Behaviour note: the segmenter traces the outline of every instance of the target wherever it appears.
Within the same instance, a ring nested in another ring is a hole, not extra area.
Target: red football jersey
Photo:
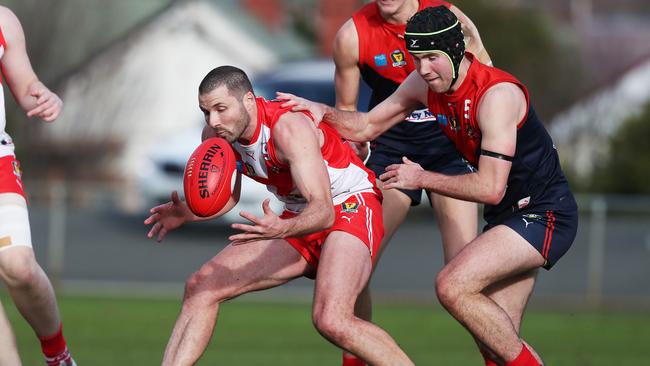
[[[476,111],[481,98],[488,88],[498,83],[507,82],[518,85],[525,94],[528,108],[530,107],[528,92],[525,86],[513,76],[506,72],[480,63],[471,53],[467,52],[466,56],[471,62],[466,76],[459,88],[451,94],[441,94],[428,90],[428,108],[435,116],[441,129],[453,142],[462,155],[477,168],[481,141],[481,132],[476,119]],[[518,125],[519,129],[528,116],[527,112],[522,120]]]
[[[407,51],[405,46],[404,35],[406,24],[390,24],[381,16],[378,5],[374,2],[370,2],[352,16],[357,31],[359,42],[359,64],[361,69],[365,66],[376,71],[382,78],[389,79],[399,84],[414,70],[413,59]],[[438,0],[420,0],[418,11],[428,7],[445,6],[449,8],[452,5],[447,2]]]
[[[258,110],[256,131],[250,143],[246,145],[236,142],[233,146],[243,166],[243,173],[257,181],[266,185],[269,191],[275,194],[278,199],[284,203],[287,210],[296,212],[300,212],[306,204],[306,199],[301,195],[293,181],[289,166],[279,161],[272,138],[273,128],[281,115],[290,111],[290,108],[281,108],[281,101],[269,101],[258,97],[256,101]],[[365,167],[363,163],[335,130],[325,123],[321,123],[318,128],[324,133],[324,143],[321,150],[330,179],[332,198],[335,205],[343,203],[347,198],[355,194],[366,192],[381,193],[376,186],[374,173]]]

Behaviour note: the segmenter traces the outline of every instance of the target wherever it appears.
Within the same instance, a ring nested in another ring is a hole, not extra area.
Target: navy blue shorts
[[[539,251],[546,260],[544,268],[548,270],[569,250],[576,236],[578,224],[578,209],[573,195],[569,193],[558,198],[554,207],[526,207],[485,226],[483,232],[499,225],[506,225],[515,231]]]
[[[385,172],[385,168],[392,164],[401,164],[403,155],[410,160],[421,165],[424,170],[437,172],[449,175],[459,175],[473,172],[471,165],[453,148],[435,153],[423,154],[417,151],[423,151],[415,147],[405,151],[398,151],[382,144],[378,144],[372,147],[366,166],[376,174],[377,178]],[[423,189],[413,190],[398,189],[408,195],[411,200],[411,206],[416,206],[420,204]]]

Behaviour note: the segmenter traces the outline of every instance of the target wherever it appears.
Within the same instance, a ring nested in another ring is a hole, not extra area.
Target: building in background
[[[252,75],[270,68],[288,58],[309,57],[312,49],[292,38],[288,38],[282,34],[268,34],[237,8],[207,0],[176,1],[175,2],[92,57],[62,79],[59,85],[59,93],[66,105],[56,125],[40,125],[37,136],[46,155],[35,162],[47,163],[49,170],[58,169],[69,179],[109,180],[124,183],[125,202],[134,205],[139,197],[137,190],[128,189],[137,175],[146,172],[150,149],[188,130],[199,130],[204,118],[197,107],[197,86],[208,71],[217,66],[227,64],[238,66]],[[201,137],[198,133],[196,139],[197,146]]]
[[[610,141],[625,121],[640,114],[645,106],[650,100],[650,54],[643,59],[611,80],[604,83],[566,110],[558,114],[551,122],[550,132],[562,156],[563,164],[580,178],[587,178],[591,176],[597,163],[607,161],[609,152]]]

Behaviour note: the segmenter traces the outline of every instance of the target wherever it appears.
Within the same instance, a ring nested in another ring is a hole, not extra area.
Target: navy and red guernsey
[[[519,205],[517,201],[530,197],[530,202],[534,202],[538,205],[553,205],[547,199],[554,197],[554,191],[561,195],[568,191],[567,181],[560,167],[558,155],[551,138],[530,104],[526,87],[513,76],[499,69],[481,64],[468,52],[466,56],[471,62],[466,78],[456,91],[450,94],[439,94],[429,90],[428,99],[428,107],[435,115],[443,131],[453,142],[461,153],[472,165],[480,170],[478,163],[482,135],[476,119],[478,102],[488,89],[498,83],[507,82],[518,85],[526,96],[529,107],[527,116],[518,124],[516,150],[509,177],[505,198],[496,206],[486,205],[485,212],[486,218]]]
[[[372,95],[370,101],[369,110],[380,103],[393,93],[405,79],[415,68],[412,56],[406,50],[404,38],[406,24],[390,24],[381,16],[378,5],[374,2],[370,2],[354,14],[352,18],[357,31],[359,43],[359,67],[363,80],[372,88]],[[419,147],[418,153],[427,153],[421,149],[429,149],[435,153],[439,143],[430,143],[432,138],[442,140],[434,119],[424,111],[415,111],[409,119],[394,126],[375,140],[376,144],[382,144],[398,151],[410,151],[414,145],[425,143]],[[448,2],[436,0],[420,0],[418,11],[428,7],[442,6],[451,7]]]
[[[484,216],[489,228],[499,224],[505,224],[512,227],[542,252],[549,262],[549,267],[566,251],[573,241],[577,227],[577,206],[561,168],[557,152],[550,136],[532,108],[526,87],[513,76],[499,69],[481,64],[471,53],[466,53],[466,57],[471,63],[466,76],[459,88],[452,93],[438,93],[428,90],[428,106],[434,115],[443,131],[467,160],[480,171],[479,160],[482,134],[477,121],[477,108],[481,98],[489,88],[498,83],[511,83],[517,85],[525,94],[528,107],[527,115],[517,125],[516,149],[508,179],[505,195],[501,202],[496,205],[485,205]],[[533,230],[531,221],[543,223],[547,231],[539,234],[539,238],[525,232]],[[556,245],[556,251],[550,250],[554,232],[562,244]],[[539,241],[539,246],[534,241]]]

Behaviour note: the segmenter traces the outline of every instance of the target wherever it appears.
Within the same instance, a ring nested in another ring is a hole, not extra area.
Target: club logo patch
[[[345,202],[341,204],[342,209],[341,212],[344,213],[357,213],[359,204],[356,202]]]
[[[393,51],[390,56],[391,56],[391,60],[393,61],[392,66],[395,67],[401,67],[405,65],[406,65],[405,56],[404,54],[400,49]]]

